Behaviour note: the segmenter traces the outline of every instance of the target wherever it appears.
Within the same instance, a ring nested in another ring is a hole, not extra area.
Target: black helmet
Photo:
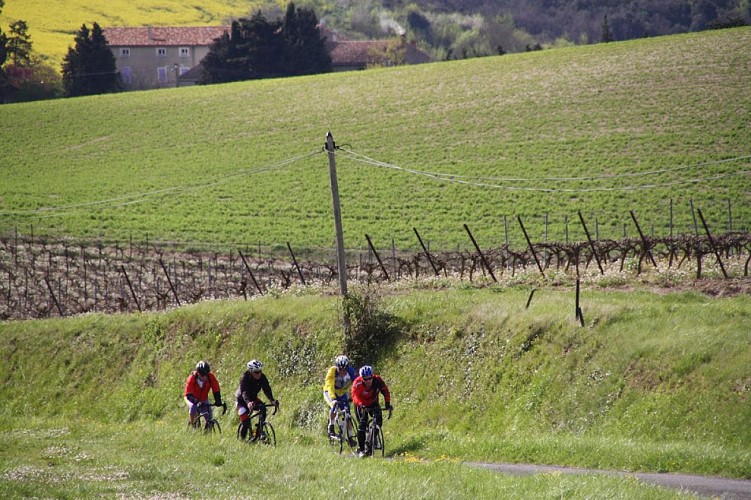
[[[202,360],[200,361],[199,361],[195,368],[197,372],[201,375],[206,376],[208,375],[210,371],[210,367],[208,363]]]

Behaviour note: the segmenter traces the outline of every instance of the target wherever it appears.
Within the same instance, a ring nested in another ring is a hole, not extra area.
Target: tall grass
[[[392,472],[408,483],[418,474],[456,475],[485,489],[504,481],[454,467],[453,461],[474,460],[547,463],[619,470],[687,472],[750,478],[751,440],[749,404],[751,340],[744,321],[751,310],[748,295],[714,300],[691,292],[666,295],[588,290],[582,295],[587,324],[582,329],[574,319],[569,291],[541,290],[526,310],[527,289],[489,289],[406,290],[383,296],[379,311],[400,326],[395,342],[372,351],[364,361],[373,364],[391,387],[396,413],[385,425],[388,454],[398,465],[364,465],[369,484]],[[65,458],[67,466],[79,453],[90,454],[110,434],[121,433],[102,461],[139,479],[143,467],[152,472],[144,480],[159,491],[196,492],[166,472],[185,467],[237,477],[237,454],[252,453],[269,464],[269,469],[254,470],[263,485],[286,483],[273,493],[289,493],[287,482],[317,482],[332,464],[325,459],[319,468],[311,464],[328,451],[323,435],[325,424],[321,390],[323,373],[344,345],[340,324],[341,307],[335,297],[289,294],[243,302],[205,303],[159,314],[101,316],[93,315],[53,320],[0,323],[0,347],[8,356],[0,367],[3,440],[11,444],[3,450],[4,474],[40,470],[48,477],[44,445],[31,443],[42,429],[67,429],[49,447],[73,448]],[[210,361],[229,401],[246,361],[261,358],[283,408],[274,418],[281,446],[272,453],[234,449],[234,416],[221,417],[225,432],[216,449],[184,432],[185,408],[180,396],[185,378],[198,358]],[[197,460],[181,459],[173,466],[163,457],[183,454],[182,445],[203,449]],[[80,433],[93,428],[93,444]],[[311,485],[310,496],[325,494]],[[25,458],[10,464],[14,452]],[[136,460],[126,467],[117,463]]]
[[[5,498],[52,497],[56,498],[117,497],[224,498],[327,498],[343,496],[351,498],[485,498],[553,497],[582,498],[685,498],[689,496],[643,484],[634,478],[601,476],[566,476],[547,474],[524,477],[507,476],[466,466],[455,460],[428,461],[411,458],[393,460],[360,460],[336,455],[324,446],[303,445],[287,440],[275,448],[251,447],[239,444],[233,436],[210,437],[189,433],[178,423],[147,422],[106,426],[84,419],[53,427],[31,425],[23,428],[3,426],[0,434],[5,444],[0,450],[0,474]]]

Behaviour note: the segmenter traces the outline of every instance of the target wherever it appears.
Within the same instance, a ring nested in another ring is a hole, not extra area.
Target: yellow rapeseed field
[[[69,47],[73,45],[75,34],[84,23],[90,27],[95,21],[105,28],[109,26],[139,26],[150,25],[159,26],[170,25],[174,26],[217,25],[225,23],[230,19],[244,16],[250,13],[259,2],[251,0],[50,0],[6,0],[4,9],[0,17],[0,26],[4,32],[8,32],[8,25],[17,20],[23,20],[27,22],[35,51],[47,57],[54,66],[58,67]]]

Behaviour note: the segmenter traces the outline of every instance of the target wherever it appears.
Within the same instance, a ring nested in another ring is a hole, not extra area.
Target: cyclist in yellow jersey
[[[343,406],[349,407],[350,400],[349,396],[349,392],[352,382],[357,376],[356,370],[351,366],[348,358],[344,355],[340,355],[335,360],[335,364],[328,369],[323,388],[323,392],[324,398],[329,407],[328,418],[328,432],[331,437],[334,433],[334,422],[335,412],[337,404]]]

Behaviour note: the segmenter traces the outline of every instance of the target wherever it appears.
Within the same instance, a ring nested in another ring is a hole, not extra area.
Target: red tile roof
[[[329,43],[331,59],[335,66],[365,65],[376,64],[388,64],[388,56],[389,46],[398,43],[398,39],[391,39],[389,40],[353,41],[341,41]],[[416,64],[430,62],[430,57],[425,53],[416,48],[412,43],[405,44],[405,62],[408,64]]]
[[[202,26],[200,27],[108,27],[103,30],[108,43],[111,46],[208,46],[217,38],[221,37],[223,33],[230,31],[228,26]]]
[[[344,42],[340,41],[332,44],[331,51],[331,59],[337,64],[345,65],[360,64],[382,63],[388,46],[386,41],[348,41]]]

